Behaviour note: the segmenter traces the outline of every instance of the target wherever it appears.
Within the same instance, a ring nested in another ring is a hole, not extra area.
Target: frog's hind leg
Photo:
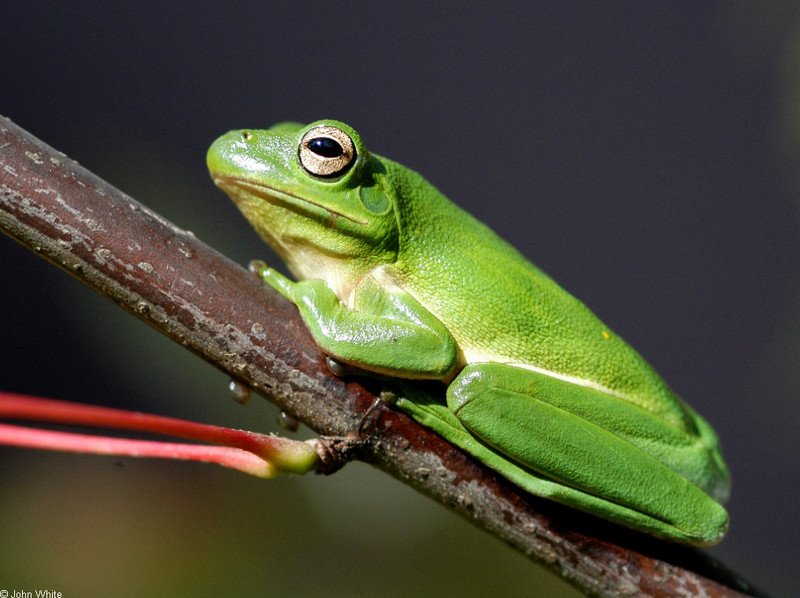
[[[501,364],[478,364],[466,367],[448,388],[447,406],[463,426],[494,451],[495,455],[489,458],[465,447],[488,465],[529,491],[652,534],[691,544],[708,545],[719,541],[727,528],[728,517],[724,508],[694,484],[631,441],[638,428],[643,442],[662,442],[667,445],[696,443],[697,439],[643,409],[601,391],[535,372]]]

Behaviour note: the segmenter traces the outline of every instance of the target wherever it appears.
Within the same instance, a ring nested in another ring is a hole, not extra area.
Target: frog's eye
[[[344,174],[355,161],[356,153],[354,144],[349,135],[342,130],[331,126],[321,125],[308,131],[301,140],[298,153],[298,158],[301,166],[312,175],[320,177],[334,177]]]

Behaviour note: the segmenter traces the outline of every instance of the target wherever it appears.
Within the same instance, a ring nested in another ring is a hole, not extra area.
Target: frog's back
[[[463,355],[463,363],[494,362],[518,365],[602,389],[651,411],[681,427],[693,427],[690,416],[657,373],[626,343],[601,322],[586,306],[564,290],[486,226],[450,202],[420,176],[404,168],[400,214],[401,245],[397,269],[401,285],[441,320],[456,338]]]

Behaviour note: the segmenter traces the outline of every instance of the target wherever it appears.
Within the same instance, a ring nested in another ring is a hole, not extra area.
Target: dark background
[[[791,0],[758,2],[467,4],[261,4],[203,2],[156,4],[20,3],[4,7],[0,28],[0,113],[241,263],[258,256],[276,262],[226,198],[209,181],[203,159],[210,141],[229,129],[266,127],[278,121],[336,118],[354,125],[371,149],[420,171],[448,196],[497,230],[631,342],[718,431],[734,478],[729,536],[710,553],[777,597],[799,594],[798,431],[800,424],[800,205],[800,8]],[[494,539],[380,473],[358,463],[330,478],[311,477],[264,482],[209,466],[96,458],[3,449],[0,454],[0,589],[56,589],[66,596],[125,595],[507,595],[571,595],[568,587]],[[258,430],[276,429],[274,407],[256,398],[245,409],[227,398],[225,377],[5,237],[0,238],[1,384],[6,390],[136,408]]]

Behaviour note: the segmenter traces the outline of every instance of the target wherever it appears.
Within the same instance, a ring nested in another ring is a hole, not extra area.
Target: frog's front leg
[[[291,289],[295,283],[279,272],[270,267],[264,262],[260,260],[251,260],[248,265],[248,269],[265,283],[268,284],[285,298],[292,302]]]
[[[323,351],[340,361],[379,373],[410,378],[445,378],[456,369],[458,356],[455,340],[440,321],[407,294],[400,292],[387,292],[382,287],[366,282],[356,292],[354,310],[344,306],[323,280],[309,280],[294,282],[262,262],[252,261],[249,269],[297,306],[306,325]],[[345,459],[360,442],[359,433],[350,438],[321,438],[315,446],[321,458],[320,471],[327,471],[341,465],[339,455],[343,453]],[[332,461],[332,468],[325,459]]]
[[[419,379],[447,379],[457,368],[458,354],[456,342],[443,324],[411,296],[401,291],[389,291],[368,280],[361,283],[357,288],[352,309],[342,303],[325,281],[316,279],[294,282],[262,263],[254,262],[251,267],[263,280],[296,305],[314,339],[324,352],[347,364],[385,375]]]

